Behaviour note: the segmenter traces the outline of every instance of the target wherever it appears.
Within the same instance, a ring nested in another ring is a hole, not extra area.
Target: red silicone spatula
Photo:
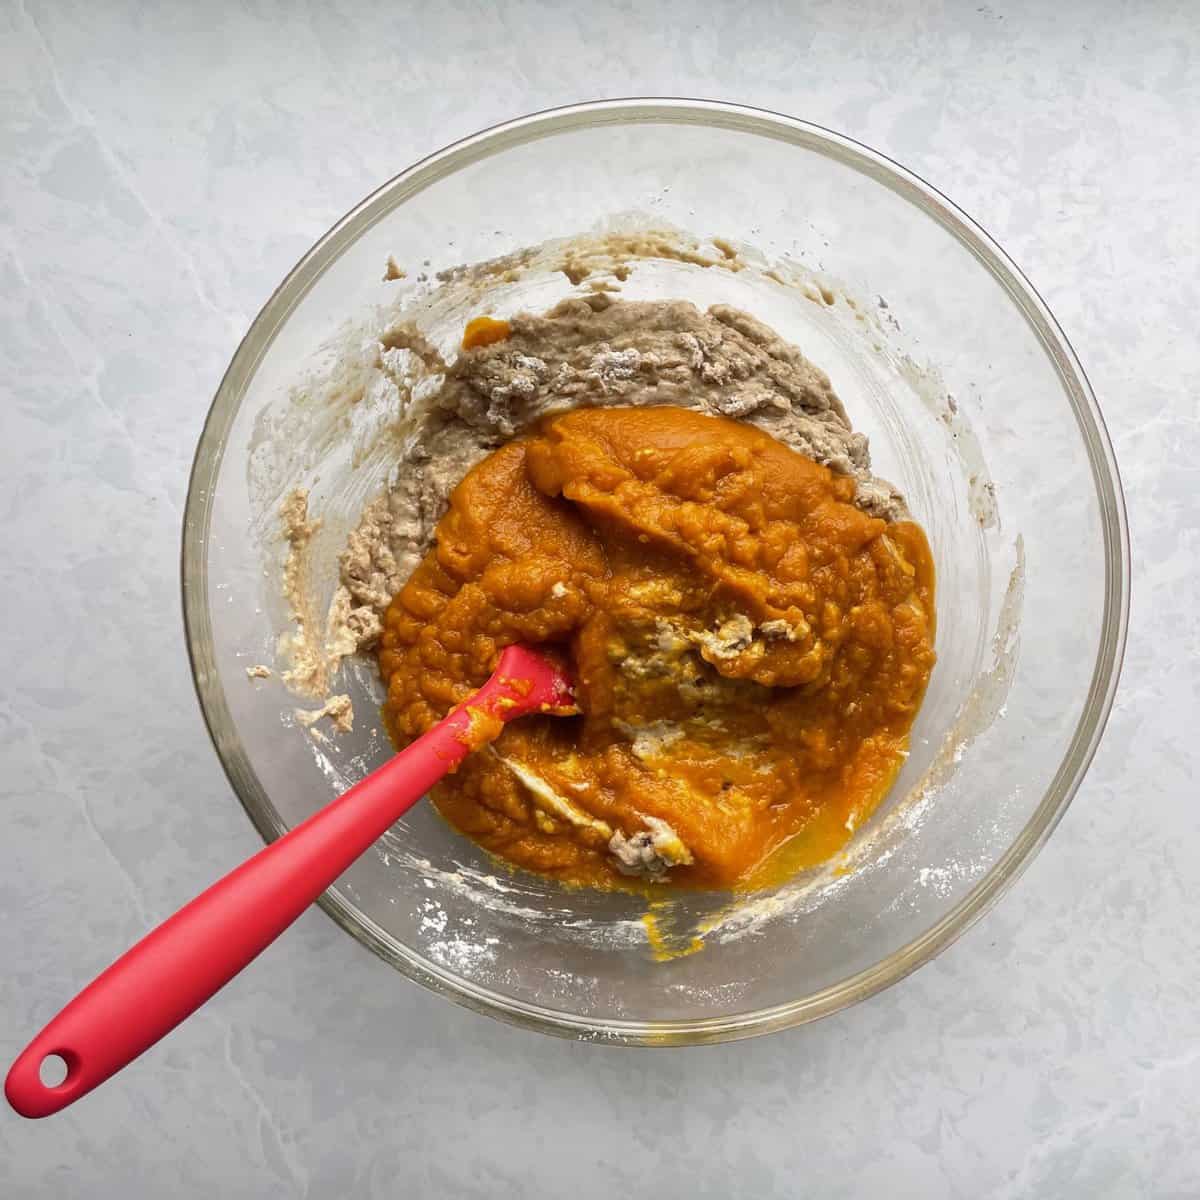
[[[525,647],[507,647],[488,683],[431,730],[333,802],[231,872],[146,936],[69,1003],[16,1059],[6,1079],[5,1094],[12,1107],[24,1117],[44,1117],[65,1108],[120,1070],[191,1014],[266,948],[408,809],[473,750],[495,739],[506,721],[534,712],[576,713],[570,677],[551,660]],[[57,1055],[66,1063],[66,1077],[56,1085],[43,1084],[40,1074],[44,1060]]]

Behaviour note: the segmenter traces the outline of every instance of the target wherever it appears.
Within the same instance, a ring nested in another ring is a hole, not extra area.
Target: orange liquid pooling
[[[895,777],[934,662],[934,572],[927,541],[916,523],[885,523],[852,505],[855,485],[748,425],[675,408],[583,409],[545,420],[532,434],[502,447],[473,469],[454,492],[430,552],[389,607],[379,659],[388,690],[384,716],[397,745],[417,737],[486,680],[506,644],[556,642],[575,668],[580,717],[523,717],[434,791],[435,804],[455,827],[509,862],[580,884],[615,885],[623,880],[608,846],[613,837],[670,827],[671,884],[713,887],[753,885],[831,855],[870,814]]]

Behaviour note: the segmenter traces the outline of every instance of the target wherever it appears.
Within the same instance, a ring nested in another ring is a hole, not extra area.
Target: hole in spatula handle
[[[70,1074],[70,1065],[66,1057],[57,1053],[45,1055],[39,1067],[39,1078],[44,1087],[54,1089],[66,1083]]]

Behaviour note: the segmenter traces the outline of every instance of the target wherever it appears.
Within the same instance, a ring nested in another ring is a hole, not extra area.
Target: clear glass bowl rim
[[[420,957],[386,933],[334,887],[317,902],[342,927],[404,975],[469,1008],[523,1027],[559,1036],[633,1045],[682,1045],[728,1041],[777,1031],[831,1014],[887,988],[936,956],[990,909],[1019,876],[1051,834],[1077,790],[1099,743],[1116,691],[1126,641],[1130,592],[1128,527],[1117,464],[1096,398],[1073,349],[1039,294],[1011,260],[980,226],[924,180],[873,149],[821,126],[771,111],[717,101],[677,98],[627,98],[582,103],[538,112],[483,130],[426,157],[381,186],[332,227],[300,260],[260,311],[236,351],[214,397],[195,454],[184,512],[181,569],[185,633],[197,695],[213,744],[242,806],[265,841],[273,841],[288,829],[256,777],[230,717],[215,662],[208,610],[207,545],[214,489],[228,433],[255,368],[291,311],[345,248],[406,199],[465,166],[519,144],[568,131],[607,124],[672,123],[707,126],[765,136],[825,155],[881,183],[949,231],[996,279],[1032,329],[1054,365],[1077,422],[1090,464],[1100,506],[1105,555],[1105,590],[1101,637],[1088,695],[1069,747],[1035,812],[1005,853],[965,898],[923,934],[870,967],[830,987],[781,1005],[708,1019],[661,1021],[594,1020],[515,1000],[465,980]]]

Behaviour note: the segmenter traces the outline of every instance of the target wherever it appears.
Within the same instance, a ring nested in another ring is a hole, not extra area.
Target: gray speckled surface
[[[0,847],[0,1056],[6,1063],[71,992],[142,931],[258,845],[202,729],[183,647],[175,564],[188,463],[213,389],[251,315],[313,239],[360,197],[420,154],[506,116],[582,98],[637,93],[707,95],[780,109],[858,136],[932,180],[995,235],[1042,291],[1079,351],[1104,408],[1125,477],[1137,576],[1124,684],[1095,766],[1054,838],[1002,906],[937,961],[881,997],[816,1025],[737,1046],[650,1053],[556,1042],[464,1012],[402,980],[314,910],[234,986],[128,1072],[59,1118],[32,1125],[0,1112],[0,1196],[267,1197],[728,1195],[1185,1197],[1200,1194],[1196,1123],[1200,1086],[1200,929],[1194,909],[1200,842],[1192,768],[1200,677],[1197,357],[1200,29],[1190,4],[881,2],[854,6],[759,4],[362,6],[61,4],[0,4],[0,577],[4,602],[0,726],[4,835]]]

